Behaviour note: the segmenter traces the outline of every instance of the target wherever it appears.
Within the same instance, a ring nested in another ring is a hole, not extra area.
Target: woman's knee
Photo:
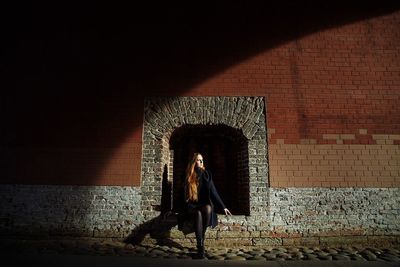
[[[207,213],[211,213],[212,209],[211,205],[207,204],[208,205],[205,205],[204,209]]]
[[[198,218],[202,218],[202,214],[200,210],[198,209],[196,209],[195,213],[195,217]]]

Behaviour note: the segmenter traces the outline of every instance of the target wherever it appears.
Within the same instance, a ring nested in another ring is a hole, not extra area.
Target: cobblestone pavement
[[[400,247],[388,247],[384,248],[352,246],[328,247],[310,247],[301,246],[297,247],[252,247],[230,248],[206,248],[206,256],[208,260],[260,261],[305,261],[309,260],[326,261],[379,261],[400,263]],[[0,248],[2,252],[10,253],[51,254],[86,255],[125,256],[151,258],[188,259],[192,259],[196,258],[196,251],[195,247],[171,246],[154,245],[148,246],[127,244],[119,241],[105,240],[12,240],[0,239]]]

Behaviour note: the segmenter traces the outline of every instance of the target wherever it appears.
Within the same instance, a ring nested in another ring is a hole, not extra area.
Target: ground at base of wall
[[[197,255],[195,246],[182,246],[177,243],[165,245],[134,245],[116,240],[94,239],[73,239],[43,240],[37,239],[33,240],[11,239],[2,238],[0,241],[0,250],[2,253],[17,254],[46,254],[50,253],[82,255],[107,255],[158,258],[185,259],[195,259]],[[288,247],[280,246],[247,246],[231,248],[213,247],[206,247],[206,258],[210,260],[242,260],[265,261],[313,260],[344,261],[375,261],[400,262],[400,246],[381,247],[363,246],[354,245],[354,246],[347,245],[345,246],[325,247],[315,246],[311,247],[303,246],[292,246]]]

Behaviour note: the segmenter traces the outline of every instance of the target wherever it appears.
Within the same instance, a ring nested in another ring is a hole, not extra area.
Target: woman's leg
[[[198,256],[200,258],[204,258],[204,248],[203,229],[203,222],[201,209],[200,208],[198,209],[193,210],[193,214],[195,226],[195,232],[197,244]]]
[[[205,236],[205,232],[206,232],[208,226],[211,219],[211,215],[212,211],[211,204],[210,206],[209,204],[202,207],[201,208],[202,222],[202,237],[204,241]]]
[[[205,253],[204,248],[204,243],[205,233],[211,218],[211,214],[212,210],[210,205],[206,205],[197,209],[197,208],[191,211],[192,216],[194,217],[195,227],[195,232],[197,243],[198,252],[198,256],[203,259]]]
[[[203,226],[202,211],[201,213],[200,209],[195,209],[194,212],[195,231],[196,239],[199,241],[202,237],[203,230]]]

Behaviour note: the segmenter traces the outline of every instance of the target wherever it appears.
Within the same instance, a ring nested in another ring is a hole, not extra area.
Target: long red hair
[[[198,189],[199,183],[198,179],[197,174],[195,171],[196,162],[199,155],[202,156],[200,153],[194,153],[194,154],[190,162],[188,163],[186,171],[186,178],[187,184],[186,197],[186,201],[194,201],[194,202],[198,201]],[[203,167],[204,169],[204,164]]]

